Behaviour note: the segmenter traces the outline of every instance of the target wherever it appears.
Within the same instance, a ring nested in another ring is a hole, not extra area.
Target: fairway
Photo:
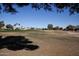
[[[30,50],[32,51],[28,50],[22,49],[21,50],[13,51],[6,48],[0,49],[0,55],[8,56],[6,55],[11,56],[35,56],[33,55],[38,56],[53,56],[58,55],[56,56],[62,55],[60,56],[65,55],[65,56],[68,55],[68,56],[72,55],[70,56],[74,55],[78,56],[77,55],[79,56],[79,33],[77,32],[64,31],[54,30],[56,31],[52,30],[36,30],[32,31],[34,30],[30,31],[18,32],[0,32],[0,37],[1,35],[4,39],[6,36],[23,36],[29,40],[32,41],[34,45],[38,45],[39,47],[39,48],[35,50]]]

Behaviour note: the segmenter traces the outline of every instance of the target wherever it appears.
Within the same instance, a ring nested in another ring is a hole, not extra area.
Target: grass
[[[5,30],[0,30],[0,32],[21,32],[32,31],[38,31],[36,30],[13,30],[3,29]]]

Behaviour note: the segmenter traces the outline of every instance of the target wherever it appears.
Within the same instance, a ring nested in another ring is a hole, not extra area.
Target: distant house
[[[7,29],[6,26],[2,26],[4,27],[1,27],[1,29]]]
[[[32,29],[29,27],[24,28],[27,30]]]

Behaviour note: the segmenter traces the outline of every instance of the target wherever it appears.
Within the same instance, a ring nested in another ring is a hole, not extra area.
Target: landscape
[[[79,56],[79,4],[77,3],[33,3],[35,4],[31,3],[30,4],[28,3],[13,3],[15,4],[7,3],[4,3],[0,4],[1,9],[0,10],[1,14],[0,12],[0,56]],[[53,12],[54,10],[56,12]],[[52,10],[53,8],[53,11]]]

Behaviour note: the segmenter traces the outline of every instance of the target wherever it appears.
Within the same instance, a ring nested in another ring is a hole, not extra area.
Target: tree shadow
[[[29,41],[29,39],[27,39],[23,36],[8,36],[4,38],[3,39],[1,35],[0,38],[0,49],[5,48],[10,49],[8,50],[13,50],[13,51],[25,49],[26,50],[35,50],[39,48],[39,46],[38,45],[34,45],[32,41]]]

